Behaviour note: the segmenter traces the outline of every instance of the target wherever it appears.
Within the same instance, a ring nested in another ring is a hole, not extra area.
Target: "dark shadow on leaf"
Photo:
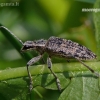
[[[43,74],[42,77],[41,81],[41,85],[44,85],[45,84],[47,80],[48,74]]]
[[[63,72],[63,74],[66,78],[70,78],[71,76],[70,77],[69,72]]]
[[[47,81],[48,74],[45,74],[43,75],[42,76],[41,86],[44,86],[42,87],[46,86],[45,87],[48,86],[54,83],[54,81],[56,85],[56,81],[54,77],[54,79],[49,79],[51,80],[47,83],[48,79]],[[45,83],[46,83],[46,84],[45,84]]]
[[[76,77],[92,77],[97,79],[98,77],[94,75],[89,74],[85,75],[84,73],[84,75],[80,74],[75,76]]]

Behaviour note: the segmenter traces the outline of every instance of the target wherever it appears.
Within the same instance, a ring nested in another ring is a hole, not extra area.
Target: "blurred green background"
[[[93,6],[95,2],[95,0],[32,0],[34,1],[30,0],[0,0],[0,23],[2,24],[10,30],[19,38],[24,42],[28,40],[47,39],[51,36],[55,36],[63,38],[72,40],[84,45],[94,52],[96,53],[96,48],[95,31],[94,27],[93,18],[92,12],[82,12],[82,8],[93,8]],[[4,69],[14,67],[21,67],[26,65],[27,61],[23,58],[20,55],[8,40],[4,36],[0,31],[0,69]],[[30,53],[34,54],[32,55],[36,55],[38,54],[34,51]],[[7,5],[7,3],[10,4],[12,5]],[[39,100],[41,99],[36,99]],[[14,7],[13,5],[14,3]]]

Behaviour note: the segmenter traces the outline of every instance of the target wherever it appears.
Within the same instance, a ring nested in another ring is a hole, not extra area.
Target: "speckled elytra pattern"
[[[52,56],[59,56],[67,58],[73,58],[74,57],[81,60],[89,60],[97,58],[96,57],[96,55],[90,50],[84,46],[81,45],[77,43],[70,40],[68,40],[56,37],[52,36],[54,37],[51,37],[49,38],[47,43],[46,46],[46,50],[49,54],[50,52]]]

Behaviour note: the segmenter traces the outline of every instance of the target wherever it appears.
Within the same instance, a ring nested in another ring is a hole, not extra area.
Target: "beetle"
[[[96,57],[97,57],[95,53],[94,53],[86,47],[70,40],[68,40],[61,38],[53,36],[52,36],[47,40],[43,39],[32,41],[27,41],[24,43],[17,37],[12,33],[10,32],[19,42],[23,45],[21,49],[21,52],[29,51],[30,50],[34,50],[38,51],[39,55],[35,57],[33,57],[29,62],[28,60],[27,66],[27,70],[30,82],[29,88],[30,92],[33,88],[33,83],[30,71],[29,70],[29,66],[30,66],[37,62],[41,59],[42,59],[44,53],[46,52],[48,55],[47,60],[47,64],[49,69],[53,75],[56,81],[57,86],[58,90],[62,91],[61,90],[61,88],[60,81],[54,72],[53,73],[52,67],[52,63],[51,58],[52,56],[61,57],[67,59],[73,59],[73,58],[77,60],[86,67],[93,73],[98,77],[99,77],[99,74],[96,72],[82,61],[83,60],[89,60],[96,59]],[[2,26],[0,28],[3,28],[7,30],[8,31],[9,31],[6,27]]]

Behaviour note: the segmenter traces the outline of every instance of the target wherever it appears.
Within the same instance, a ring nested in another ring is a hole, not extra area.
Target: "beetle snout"
[[[33,41],[26,41],[23,45],[22,49],[21,47],[21,52],[29,50],[31,50],[35,49],[35,45],[34,47],[33,43],[34,45]]]

